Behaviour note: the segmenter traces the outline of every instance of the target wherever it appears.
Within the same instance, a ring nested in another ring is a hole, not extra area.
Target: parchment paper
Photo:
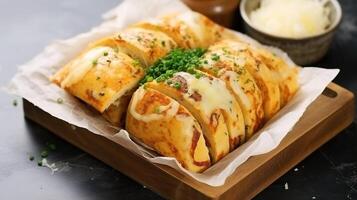
[[[199,181],[212,186],[221,186],[234,170],[251,156],[267,153],[276,147],[284,137],[293,127],[302,115],[308,106],[321,94],[324,89],[335,77],[339,71],[338,69],[326,69],[310,67],[303,68],[299,76],[300,85],[301,87],[294,98],[254,137],[249,141],[225,157],[223,159],[201,174],[190,172],[181,167],[174,158],[164,157],[160,157],[131,140],[127,132],[112,126],[101,117],[98,113],[94,112],[74,97],[50,82],[48,78],[78,53],[90,42],[100,38],[117,32],[128,25],[139,21],[176,11],[188,11],[187,7],[177,0],[126,0],[122,4],[103,15],[104,22],[99,26],[94,28],[90,31],[66,40],[57,41],[45,48],[43,52],[27,63],[19,67],[19,71],[8,85],[7,91],[20,96],[26,99],[53,116],[63,120],[75,126],[85,128],[96,134],[112,139],[134,152],[144,157],[152,162],[170,166],[176,169],[180,172],[186,174]],[[275,48],[271,49],[283,57],[290,63],[292,63],[285,53]],[[236,33],[255,45],[260,45],[250,38],[239,33]],[[57,103],[57,98],[63,98],[63,104]]]

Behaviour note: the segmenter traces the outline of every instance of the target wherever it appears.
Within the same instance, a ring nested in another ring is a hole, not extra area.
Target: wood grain
[[[325,91],[309,107],[300,120],[293,129],[283,140],[279,146],[272,151],[268,153],[250,158],[243,164],[231,175],[223,186],[217,187],[213,187],[200,183],[185,175],[181,174],[172,168],[165,166],[151,163],[111,140],[112,139],[96,135],[85,129],[79,128],[73,129],[71,125],[50,115],[24,99],[24,112],[26,117],[36,122],[62,138],[85,151],[159,194],[165,198],[176,199],[251,199],[257,194],[318,148],[336,135],[353,121],[354,115],[354,94],[332,82]]]

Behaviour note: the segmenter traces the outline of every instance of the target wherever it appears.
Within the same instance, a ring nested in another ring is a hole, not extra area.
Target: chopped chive
[[[159,82],[164,81],[173,77],[175,73],[180,72],[188,72],[195,75],[195,69],[199,68],[202,63],[201,58],[206,51],[205,49],[197,48],[195,49],[191,49],[187,50],[183,49],[176,49],[172,50],[169,54],[164,57],[160,59],[147,69],[145,77],[140,81],[140,85],[143,85],[144,83],[156,80]]]
[[[15,108],[18,104],[17,100],[15,98],[12,103],[14,107],[15,105]]]
[[[31,155],[29,158],[30,161],[33,161],[34,160],[34,156]]]
[[[213,53],[211,59],[214,61],[218,61],[220,58],[220,56],[214,53],[214,55]]]
[[[95,66],[99,63],[98,62],[97,60],[93,60],[92,63],[93,66]]]
[[[58,104],[62,104],[63,103],[63,99],[61,98],[57,98],[57,102]]]
[[[43,150],[40,155],[41,155],[42,158],[44,158],[48,157],[48,151],[47,150]]]
[[[43,165],[42,160],[38,160],[37,164],[39,165],[37,166],[42,166]]]
[[[177,82],[173,84],[173,87],[177,89],[180,89],[181,87],[181,83]]]
[[[48,146],[51,151],[55,151],[56,149],[56,145],[52,143],[51,142]]]
[[[154,108],[154,113],[158,114],[159,112],[160,114],[160,108],[158,106]]]
[[[108,52],[104,52],[103,54],[104,56],[108,56]]]

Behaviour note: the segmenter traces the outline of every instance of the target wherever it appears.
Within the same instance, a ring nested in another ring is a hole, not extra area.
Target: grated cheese
[[[326,5],[327,0],[262,0],[259,8],[253,11],[250,15],[251,22],[259,29],[270,34],[278,36],[294,38],[301,38],[319,34],[325,31],[328,26],[329,26],[330,22],[329,18],[330,10]]]

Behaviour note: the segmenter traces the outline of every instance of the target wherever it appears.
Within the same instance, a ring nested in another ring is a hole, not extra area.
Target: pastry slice
[[[67,91],[90,105],[100,112],[103,113],[106,118],[114,124],[119,125],[124,114],[129,101],[128,97],[137,86],[139,81],[144,75],[144,71],[140,63],[127,55],[110,46],[95,46],[97,47],[89,48],[83,52],[58,71],[51,79],[55,83]]]
[[[259,59],[271,70],[278,81],[279,85],[281,101],[281,107],[283,107],[295,94],[299,87],[298,80],[298,68],[294,65],[291,66],[287,63],[279,56],[263,48],[253,47],[255,46],[250,45],[249,49],[253,55]]]
[[[203,57],[200,67],[200,70],[204,71],[222,80],[226,83],[227,87],[232,93],[239,104],[242,110],[244,118],[246,135],[248,140],[258,129],[262,127],[264,118],[264,114],[262,94],[255,81],[252,75],[248,71],[245,67],[237,65],[235,62],[235,55],[222,43],[217,43],[209,48]]]
[[[162,17],[158,19],[152,19],[135,24],[134,26],[163,32],[165,33],[175,40],[179,47],[184,48],[198,48],[196,47],[206,48],[210,45],[217,41],[221,39],[224,32],[224,28],[216,24],[209,19],[203,15],[192,11],[188,11],[181,13],[175,13],[168,15]]]
[[[230,40],[224,40],[220,42],[221,47],[216,46],[229,53],[234,63],[238,67],[244,67],[253,77],[257,86],[260,89],[263,101],[264,115],[265,122],[271,118],[279,111],[280,107],[280,93],[278,81],[269,68],[258,58],[254,57],[249,49],[246,43]]]
[[[188,110],[173,99],[155,90],[148,88],[140,87],[134,94],[128,109],[126,121],[126,129],[130,134],[158,152],[164,156],[175,157],[182,166],[187,169],[194,172],[201,172],[208,168],[211,164],[208,149],[205,142],[200,125]]]
[[[236,147],[243,142],[245,138],[243,117],[239,106],[222,81],[213,77],[204,75],[198,78],[191,74],[184,72],[177,73],[171,78],[165,81],[159,82],[155,81],[147,83],[145,86],[159,91],[167,95],[176,100],[190,111],[193,115],[200,123],[206,140],[206,143],[210,151],[212,162],[216,162],[227,154],[228,152]]]
[[[150,30],[143,28],[128,28],[116,35],[115,37],[119,50],[120,51],[125,53],[134,58],[137,58],[144,66],[148,67],[152,65],[156,61],[160,58],[164,56],[177,46],[176,42],[170,37],[163,33],[159,31]]]

